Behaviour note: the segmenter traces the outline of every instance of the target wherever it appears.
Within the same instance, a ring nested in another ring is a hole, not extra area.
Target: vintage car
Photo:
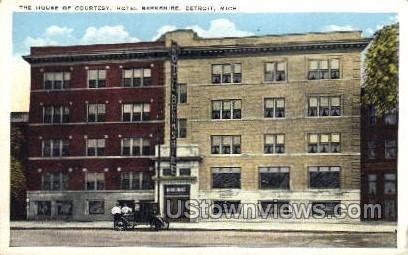
[[[125,204],[132,209],[132,212],[127,214],[121,214],[118,218],[114,223],[114,229],[118,231],[128,230],[133,229],[138,225],[149,225],[151,229],[156,231],[170,228],[169,227],[169,221],[163,217],[158,214],[158,204],[151,202],[142,202],[142,201],[135,203],[134,201],[130,201],[118,201],[121,206]]]

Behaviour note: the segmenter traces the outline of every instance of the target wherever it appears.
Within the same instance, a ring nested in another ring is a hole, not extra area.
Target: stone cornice
[[[209,57],[225,57],[241,55],[257,55],[291,53],[289,52],[332,51],[363,50],[369,43],[371,39],[362,39],[358,40],[331,41],[311,42],[282,43],[276,44],[248,45],[215,46],[201,47],[181,47],[180,52],[179,59],[185,59]],[[109,51],[86,53],[70,53],[54,55],[30,55],[22,57],[31,64],[42,64],[68,62],[85,62],[119,60],[148,60],[152,59],[157,60],[165,60],[170,58],[170,50],[167,48],[155,48],[153,49],[133,50]]]

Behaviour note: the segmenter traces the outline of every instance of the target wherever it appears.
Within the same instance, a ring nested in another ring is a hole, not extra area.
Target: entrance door
[[[188,221],[189,219],[186,214],[189,211],[186,207],[186,203],[190,198],[190,185],[165,185],[164,196],[164,213],[166,217],[173,221]]]

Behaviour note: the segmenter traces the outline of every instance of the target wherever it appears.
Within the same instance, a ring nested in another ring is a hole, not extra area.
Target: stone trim
[[[184,47],[180,48],[179,59],[190,59],[207,57],[228,57],[236,55],[259,55],[272,54],[295,51],[313,51],[317,50],[322,51],[338,50],[363,49],[369,44],[370,39],[355,40],[310,42],[304,42],[273,44],[265,44],[253,46],[249,45],[229,46],[195,47]],[[114,51],[110,51],[98,52],[90,54],[72,54],[46,55],[31,55],[23,56],[24,60],[31,64],[39,64],[65,62],[75,62],[82,61],[89,62],[111,60],[148,59],[165,60],[170,58],[170,48],[146,49],[136,51],[126,50],[120,52]]]

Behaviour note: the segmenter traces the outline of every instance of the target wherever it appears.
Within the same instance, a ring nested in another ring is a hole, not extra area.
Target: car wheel
[[[162,229],[168,230],[169,228],[170,223],[169,222],[167,219],[163,219],[163,224]]]
[[[156,220],[152,220],[150,223],[150,229],[156,231],[160,230],[161,226],[160,222],[159,222]]]
[[[120,221],[117,222],[115,228],[115,230],[119,231],[123,231],[126,230],[126,226],[125,222],[124,222],[120,220]]]

